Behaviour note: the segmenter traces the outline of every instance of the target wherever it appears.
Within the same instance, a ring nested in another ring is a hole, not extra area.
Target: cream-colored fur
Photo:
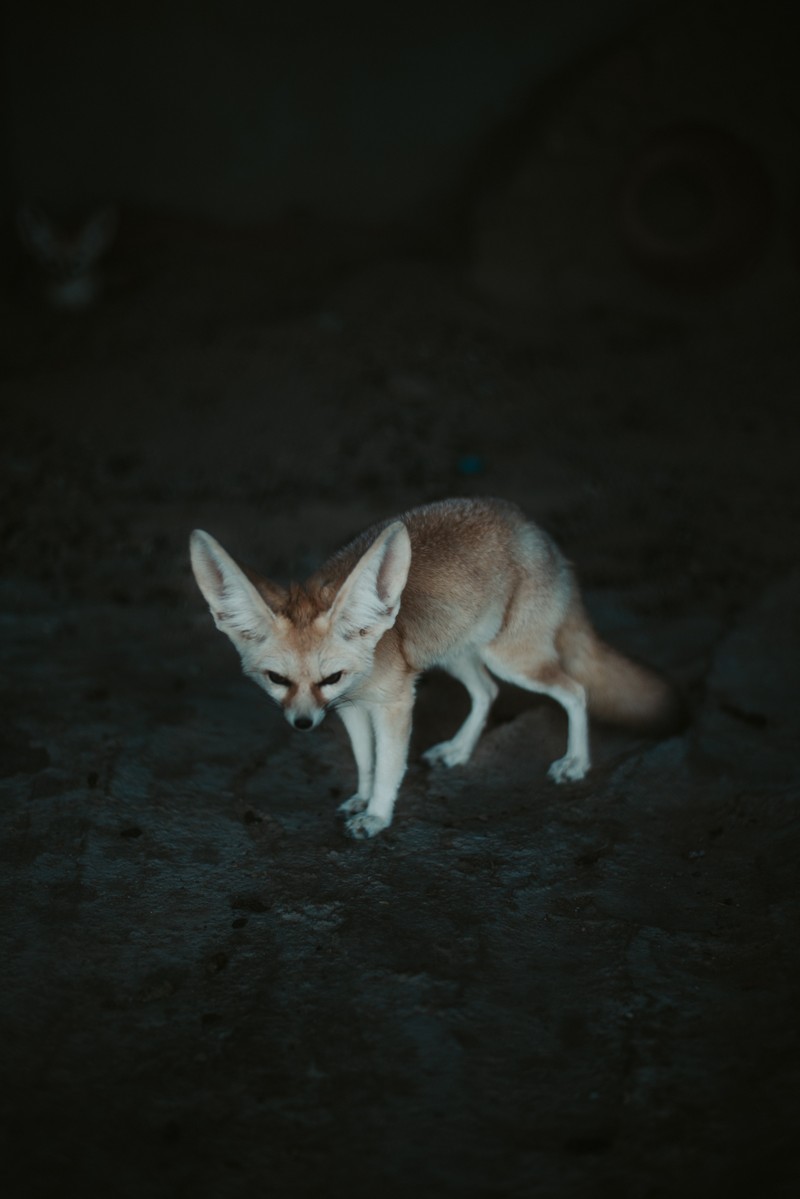
[[[295,728],[314,729],[331,709],[338,713],[350,736],[358,772],[358,790],[341,806],[352,837],[371,837],[391,823],[394,804],[406,767],[416,680],[422,672],[438,666],[464,683],[472,702],[471,713],[452,739],[426,751],[427,762],[452,766],[468,761],[498,690],[493,676],[555,699],[567,711],[568,725],[567,754],[550,766],[549,777],[559,783],[583,778],[590,766],[587,708],[605,717],[645,726],[666,725],[678,716],[674,692],[662,679],[603,644],[585,617],[572,570],[550,538],[513,506],[502,501],[462,499],[431,504],[374,527],[333,556],[306,584],[285,589],[238,566],[210,535],[197,529],[190,540],[194,574],[217,625],[238,648],[244,672],[266,690]]]

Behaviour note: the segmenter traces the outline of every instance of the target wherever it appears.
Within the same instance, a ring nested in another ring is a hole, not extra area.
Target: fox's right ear
[[[199,529],[191,533],[190,544],[191,564],[196,581],[208,604],[217,627],[223,632],[240,648],[243,642],[261,642],[269,637],[276,618],[249,578],[213,537]]]

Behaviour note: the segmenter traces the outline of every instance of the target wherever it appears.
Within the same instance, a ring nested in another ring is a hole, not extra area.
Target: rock
[[[707,703],[696,732],[696,744],[702,754],[727,765],[727,769],[749,779],[789,780],[795,774],[797,733],[800,726],[800,695],[796,683],[797,663],[800,659],[800,571],[769,587],[718,649],[709,678]]]

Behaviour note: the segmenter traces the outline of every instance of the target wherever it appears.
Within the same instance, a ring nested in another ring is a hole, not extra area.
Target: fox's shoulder
[[[499,541],[512,536],[530,524],[517,506],[510,502],[496,498],[450,498],[415,507],[371,525],[331,557],[319,574],[341,571],[346,574],[385,528],[397,520],[402,521],[408,530],[413,551],[443,550],[449,545],[489,536]]]
[[[515,531],[528,522],[519,508],[511,502],[496,498],[452,498],[413,508],[398,517],[406,524],[413,540],[424,541],[429,538],[441,535],[451,536],[465,533],[469,535],[485,530],[496,534],[504,530]]]
[[[314,590],[326,595],[343,581],[382,531],[398,519],[407,527],[411,545],[409,587],[413,588],[422,578],[437,589],[445,584],[508,569],[523,559],[546,558],[557,552],[547,536],[512,503],[496,498],[452,498],[416,507],[371,526],[332,556],[310,582]]]
[[[315,611],[324,610],[345,580],[384,529],[399,520],[407,527],[411,545],[411,563],[404,601],[406,618],[415,595],[421,588],[427,598],[437,596],[441,604],[448,593],[464,596],[478,585],[480,589],[502,587],[523,561],[553,564],[559,559],[558,552],[548,537],[511,502],[495,498],[451,498],[416,507],[372,525],[335,553],[303,586]]]

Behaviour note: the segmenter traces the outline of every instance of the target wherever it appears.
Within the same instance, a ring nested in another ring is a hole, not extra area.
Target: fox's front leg
[[[374,740],[375,760],[372,793],[365,809],[348,817],[345,827],[349,835],[358,839],[370,838],[391,824],[395,800],[405,772],[411,728],[413,701],[413,684],[409,684],[407,695],[395,701],[378,703],[370,707],[369,712]]]
[[[339,806],[339,810],[348,814],[360,812],[366,808],[372,795],[373,787],[375,759],[375,749],[373,727],[366,707],[356,702],[345,702],[338,713],[349,735],[357,769],[358,781],[357,792]]]

